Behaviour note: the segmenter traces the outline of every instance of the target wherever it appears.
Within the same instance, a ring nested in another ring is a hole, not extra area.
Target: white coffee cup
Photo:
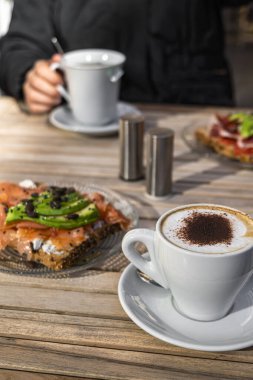
[[[174,306],[180,313],[192,319],[204,321],[209,321],[222,318],[230,311],[239,292],[253,273],[253,220],[247,215],[237,210],[223,206],[204,204],[193,204],[179,207],[169,211],[161,216],[157,222],[155,231],[147,229],[137,229],[129,231],[125,236],[122,243],[123,253],[137,268],[149,276],[163,287],[171,291]],[[210,243],[206,247],[182,241],[182,247],[178,241],[168,239],[164,234],[165,227],[172,230],[172,235],[178,234],[180,239],[184,239],[185,229],[189,223],[188,230],[193,225],[190,216],[179,222],[175,220],[172,224],[172,218],[187,210],[188,216],[196,207],[201,214],[201,207],[211,215],[216,214],[217,207],[222,217],[223,210],[226,215],[232,215],[230,223],[236,229],[234,238],[229,245],[225,243],[214,244],[209,251]],[[149,260],[140,255],[135,247],[137,242],[143,243],[147,248],[151,260]],[[177,232],[177,222],[180,227]],[[237,216],[239,221],[237,226]]]
[[[50,66],[53,70],[60,69],[64,72],[68,90],[62,86],[58,86],[59,92],[68,102],[75,118],[81,123],[87,125],[105,125],[117,118],[117,104],[119,95],[120,79],[124,73],[122,67],[126,58],[122,53],[110,50],[90,49],[85,50],[78,50],[66,53],[62,57],[60,63],[54,63]]]

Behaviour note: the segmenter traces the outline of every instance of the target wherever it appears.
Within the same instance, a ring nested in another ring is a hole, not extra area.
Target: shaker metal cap
[[[148,131],[148,135],[150,135],[152,139],[174,139],[174,132],[173,130],[162,127],[155,127],[157,128],[152,128]]]
[[[138,180],[143,178],[143,150],[144,128],[144,117],[139,114],[124,114],[120,119],[120,127],[119,131],[120,145],[120,178],[130,181]]]
[[[147,158],[146,181],[146,190],[148,195],[152,197],[158,197],[160,198],[168,196],[171,192],[172,188],[172,173],[173,153],[174,135],[174,131],[170,129],[158,127],[149,130],[147,134]]]
[[[120,119],[120,123],[129,124],[144,124],[144,116],[138,113],[129,113],[122,115]]]

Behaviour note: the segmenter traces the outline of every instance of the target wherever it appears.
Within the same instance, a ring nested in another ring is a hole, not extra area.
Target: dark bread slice
[[[196,128],[195,135],[196,139],[203,144],[211,148],[219,154],[228,158],[238,160],[244,163],[253,163],[253,154],[248,153],[242,149],[240,150],[232,139],[228,143],[228,140],[221,137],[210,136],[209,129],[204,127]]]
[[[38,263],[42,264],[48,268],[52,270],[57,271],[70,268],[77,265],[82,265],[92,260],[101,254],[100,247],[101,243],[105,241],[105,239],[113,235],[119,234],[121,231],[123,234],[120,224],[111,224],[103,223],[100,227],[93,230],[89,232],[89,236],[87,238],[87,231],[85,232],[85,236],[84,241],[77,246],[71,247],[64,249],[61,254],[55,254],[52,252],[49,254],[40,248],[39,250],[30,249],[29,252],[24,252],[21,256],[30,262]]]

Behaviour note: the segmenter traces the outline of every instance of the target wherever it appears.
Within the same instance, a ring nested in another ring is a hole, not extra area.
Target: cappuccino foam
[[[191,206],[181,209],[170,214],[165,218],[162,224],[162,233],[166,239],[175,245],[188,250],[201,253],[211,253],[215,254],[227,253],[239,250],[248,245],[249,241],[246,236],[250,225],[252,225],[252,219],[245,214],[230,209],[225,207],[220,207],[200,205],[201,206]]]

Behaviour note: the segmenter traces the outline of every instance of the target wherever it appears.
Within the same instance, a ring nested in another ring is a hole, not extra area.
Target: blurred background
[[[236,101],[237,106],[246,107],[253,107],[253,1],[249,5],[238,8],[231,8],[224,10],[223,15],[224,19],[227,53],[233,75]],[[12,7],[12,0],[0,0],[0,36],[7,32],[11,15]]]
[[[12,1],[10,0],[0,0],[0,36],[4,34],[7,31],[11,15],[12,5]]]
[[[233,74],[235,90],[236,102],[238,106],[253,107],[253,1],[249,5],[238,8],[234,8],[226,9],[223,14],[224,20],[227,51],[227,56],[230,63],[232,72]]]
[[[0,0],[0,37],[5,34],[8,29],[9,24],[11,16],[12,8],[12,0]],[[0,97],[2,93],[0,88],[0,90]]]

